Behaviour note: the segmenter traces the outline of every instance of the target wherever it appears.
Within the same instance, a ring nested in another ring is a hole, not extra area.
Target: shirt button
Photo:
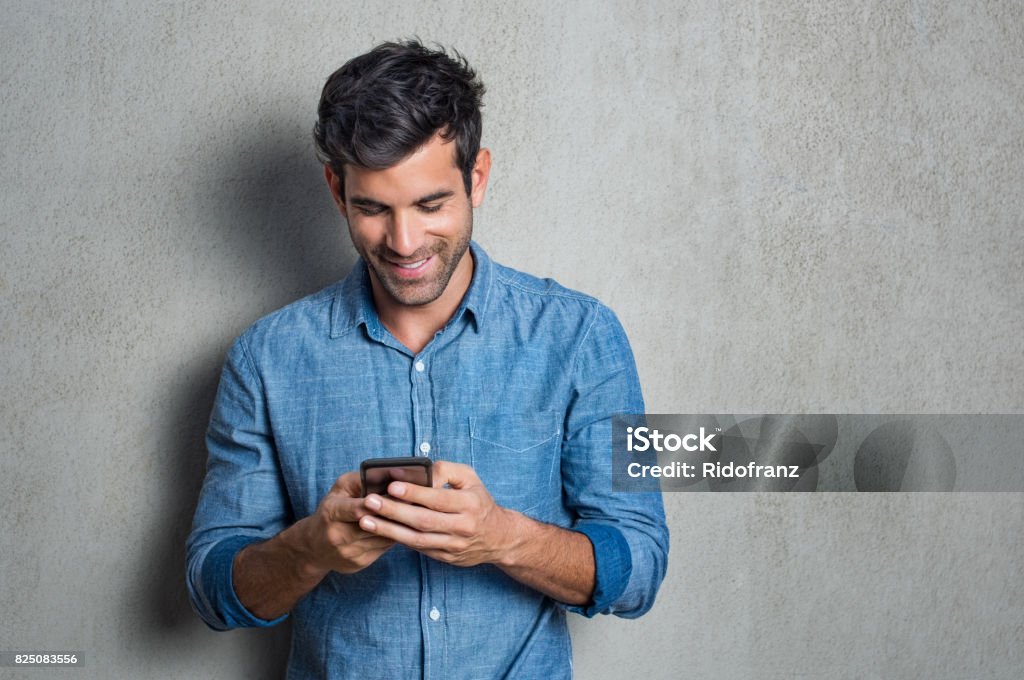
[[[415,370],[418,372],[423,372],[425,369],[425,364],[421,361],[417,361],[415,364]]]
[[[439,610],[434,606],[429,613],[429,618],[433,621],[438,621],[441,617]]]
[[[426,454],[430,452],[431,448],[430,444],[428,442],[424,442],[420,444],[419,449],[422,453]]]

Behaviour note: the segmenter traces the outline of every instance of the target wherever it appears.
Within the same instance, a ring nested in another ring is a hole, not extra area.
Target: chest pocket
[[[472,465],[494,499],[499,505],[542,519],[547,513],[542,508],[549,508],[561,502],[560,465],[561,432],[559,414],[552,412],[512,414],[496,414],[470,417],[470,432]]]

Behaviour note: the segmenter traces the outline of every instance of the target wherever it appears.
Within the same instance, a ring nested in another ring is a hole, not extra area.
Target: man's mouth
[[[393,266],[393,270],[397,276],[404,278],[415,278],[425,271],[435,257],[433,255],[426,258],[411,262],[399,262],[388,260],[388,263]]]
[[[423,259],[418,261],[410,263],[392,263],[401,268],[409,270],[413,270],[418,268],[422,266],[428,259]]]

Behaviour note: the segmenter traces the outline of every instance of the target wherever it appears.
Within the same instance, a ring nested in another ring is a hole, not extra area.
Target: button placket
[[[427,456],[432,448],[430,442],[433,438],[434,408],[431,391],[430,379],[427,370],[427,360],[423,356],[413,359],[410,374],[412,393],[414,424],[414,445],[417,450],[415,455]]]

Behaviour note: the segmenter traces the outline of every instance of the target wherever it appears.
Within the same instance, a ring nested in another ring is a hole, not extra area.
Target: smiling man
[[[497,264],[472,239],[473,211],[484,199],[491,166],[490,152],[480,148],[482,85],[463,58],[411,42],[384,44],[346,64],[330,77],[323,91],[315,136],[328,185],[361,259],[347,278],[256,322],[236,341],[228,354],[208,432],[208,468],[188,545],[188,584],[193,607],[216,630],[272,624],[293,617],[289,678],[571,678],[571,652],[565,612],[638,617],[651,607],[667,566],[668,538],[659,494],[613,493],[611,481],[611,417],[644,409],[629,342],[613,313],[591,297]],[[363,494],[357,469],[366,458],[411,455],[433,459],[433,487],[395,481],[382,494]]]
[[[441,133],[435,133],[425,144],[391,167],[375,170],[353,165],[337,174],[329,165],[325,166],[325,175],[339,209],[346,218],[353,243],[369,270],[374,302],[383,323],[411,350],[418,353],[429,337],[448,321],[468,289],[472,278],[473,259],[466,256],[472,236],[472,209],[482,204],[490,168],[489,150],[481,149],[470,173],[470,190],[464,190],[461,173],[455,162],[456,149],[453,142],[445,140]]]

